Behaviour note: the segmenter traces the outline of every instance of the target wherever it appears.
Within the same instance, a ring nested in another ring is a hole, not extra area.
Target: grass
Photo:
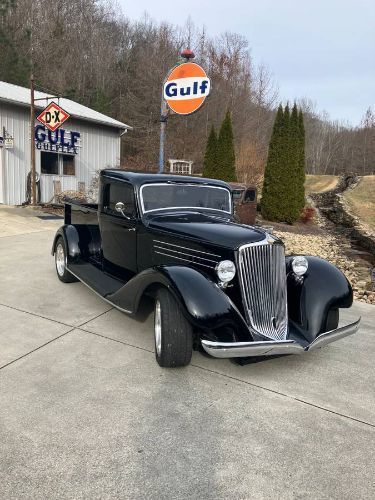
[[[375,232],[375,175],[363,176],[356,187],[347,191],[344,196],[350,207],[353,214],[359,217],[361,221],[369,226]]]
[[[306,175],[305,190],[306,194],[324,192],[335,188],[338,182],[339,178],[338,176],[330,175]]]

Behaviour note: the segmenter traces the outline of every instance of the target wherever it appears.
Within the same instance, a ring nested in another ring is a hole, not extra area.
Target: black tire
[[[180,367],[188,365],[191,361],[193,341],[193,330],[191,325],[183,315],[179,305],[171,293],[166,289],[159,289],[156,296],[155,305],[154,333],[155,335],[155,354],[158,364],[162,367]]]
[[[327,317],[326,326],[325,332],[331,331],[336,329],[338,328],[339,320],[339,310],[340,309],[336,308],[335,309],[331,309],[328,313]]]
[[[54,255],[55,259],[55,266],[57,275],[60,281],[67,283],[77,282],[78,280],[68,271],[66,266],[67,262],[67,251],[66,244],[63,238],[60,236],[56,242]]]

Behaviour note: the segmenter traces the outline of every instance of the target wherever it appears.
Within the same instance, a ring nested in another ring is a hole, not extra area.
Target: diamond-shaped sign
[[[40,122],[53,132],[61,126],[70,116],[67,112],[54,102],[51,102],[39,115],[36,119]]]

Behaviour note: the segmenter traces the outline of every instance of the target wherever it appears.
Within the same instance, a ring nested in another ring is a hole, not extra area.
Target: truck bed
[[[101,267],[102,256],[101,255],[101,238],[98,217],[98,205],[96,204],[82,203],[75,200],[72,200],[65,203],[65,213],[64,220],[65,224],[74,226],[79,234],[79,244],[83,261]]]
[[[70,200],[65,203],[64,214],[65,224],[92,224],[94,220],[96,225],[98,223],[98,204],[85,203],[74,200]]]

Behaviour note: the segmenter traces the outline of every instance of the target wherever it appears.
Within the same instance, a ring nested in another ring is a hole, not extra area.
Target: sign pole
[[[166,102],[162,94],[161,102],[160,131],[160,138],[159,157],[158,174],[163,173],[164,169],[164,157],[165,137],[166,133],[167,115],[168,111]]]
[[[35,112],[34,89],[34,77],[31,73],[30,82],[31,99],[30,114],[30,130],[31,164],[31,204],[35,206],[36,204],[36,183],[35,154],[34,134],[35,116]]]

